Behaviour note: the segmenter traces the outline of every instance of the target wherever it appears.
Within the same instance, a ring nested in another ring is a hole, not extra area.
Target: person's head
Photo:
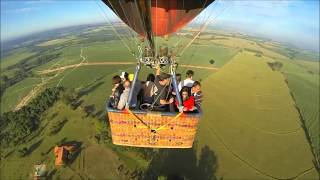
[[[119,75],[115,75],[112,79],[114,85],[119,84],[121,83],[121,79]]]
[[[158,75],[159,80],[159,84],[163,86],[167,86],[171,83],[170,82],[171,75],[166,73],[160,73],[159,77]]]
[[[154,82],[155,78],[154,74],[150,73],[147,77],[147,81],[149,81]]]
[[[181,97],[183,101],[187,100],[190,96],[189,88],[185,86],[183,87],[182,88],[180,92]]]
[[[191,70],[188,70],[186,73],[186,77],[192,79],[192,78],[194,74],[195,73]]]
[[[120,76],[120,77],[124,83],[126,80],[127,82],[129,74],[126,72],[122,72]]]
[[[197,93],[201,91],[201,85],[199,81],[195,81],[193,84],[192,89],[191,88],[192,93]]]
[[[130,81],[125,81],[123,84],[123,85],[125,89],[129,89],[131,85]]]
[[[181,82],[181,74],[178,73],[177,75],[176,73],[176,77],[177,83]]]

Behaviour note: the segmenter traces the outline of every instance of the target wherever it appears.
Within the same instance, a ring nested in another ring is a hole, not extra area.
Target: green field
[[[117,172],[117,168],[122,164],[126,166],[125,162],[133,156],[136,158],[132,162],[139,162],[143,167],[144,160],[140,158],[133,152],[120,154],[116,152],[109,147],[96,144],[94,138],[95,132],[98,127],[97,120],[91,117],[87,117],[85,113],[80,109],[74,110],[59,101],[45,115],[42,119],[42,123],[43,125],[33,138],[30,138],[30,141],[14,148],[8,148],[2,149],[2,154],[8,154],[5,159],[1,159],[1,179],[25,179],[32,178],[33,166],[38,163],[43,163],[47,164],[47,168],[50,169],[49,174],[53,173],[53,179],[67,179],[72,178],[77,179],[84,178],[99,179],[103,178],[112,179],[116,179],[123,178],[121,174]],[[67,141],[75,141],[82,142],[81,151],[76,160],[69,166],[58,168],[54,166],[54,155],[52,149],[58,141],[62,140]],[[67,123],[65,123],[61,131],[54,135],[49,136],[49,129],[55,122],[62,119],[67,119]],[[34,145],[32,152],[24,157],[20,158],[17,151],[23,147],[30,147]],[[128,170],[134,170],[139,164],[135,163],[136,166],[132,167],[132,165],[127,167]]]
[[[238,34],[232,35],[226,32],[211,30],[197,40],[178,57],[179,64],[214,68],[218,70],[189,68],[178,66],[177,70],[183,77],[187,69],[195,70],[194,80],[201,80],[205,98],[203,106],[204,114],[201,120],[195,147],[189,150],[153,150],[157,154],[148,159],[143,158],[136,148],[128,149],[115,146],[110,143],[97,143],[94,136],[103,128],[109,130],[108,126],[101,127],[101,119],[105,120],[105,103],[111,92],[111,77],[124,71],[134,73],[135,65],[121,65],[117,64],[74,67],[43,75],[39,75],[40,71],[57,68],[82,62],[81,51],[86,62],[136,62],[121,40],[115,40],[115,34],[106,26],[86,30],[86,32],[78,36],[71,34],[64,39],[53,39],[36,44],[33,48],[37,50],[47,49],[41,53],[24,48],[19,48],[10,55],[1,59],[1,75],[13,76],[20,68],[6,69],[34,55],[30,61],[35,61],[38,57],[49,54],[62,53],[59,57],[49,62],[32,68],[28,76],[5,90],[1,98],[1,113],[10,111],[40,83],[41,87],[37,95],[46,88],[59,85],[78,93],[81,104],[75,111],[60,100],[41,117],[41,128],[34,132],[30,140],[16,147],[1,147],[1,179],[32,179],[33,165],[40,162],[46,163],[53,179],[129,179],[127,174],[141,168],[147,172],[158,171],[163,176],[169,175],[170,169],[176,169],[178,173],[187,174],[186,178],[196,177],[202,179],[199,173],[214,177],[228,179],[316,179],[320,176],[312,162],[319,149],[319,61],[315,61],[314,54],[306,52],[295,54],[295,59],[290,59],[281,44],[261,41]],[[81,141],[83,149],[76,160],[68,166],[56,169],[53,163],[54,157],[51,148],[65,137],[69,141]],[[176,47],[176,52],[182,52],[183,47],[192,39],[188,36],[174,36],[168,39],[156,38],[157,45]],[[65,118],[68,120],[57,134],[49,136],[48,132],[53,123]],[[139,76],[139,80],[145,80],[146,76],[155,70],[143,67]],[[27,156],[20,158],[18,150],[24,147],[34,147]],[[283,63],[281,69],[273,71],[267,64],[275,61]],[[92,107],[94,115],[86,116],[85,107]],[[210,162],[201,165],[206,157],[203,152],[207,153]],[[306,133],[301,126],[302,121],[307,128]],[[124,170],[118,171],[120,165],[124,165]],[[131,41],[130,47],[134,48],[135,43]],[[201,169],[209,168],[206,174]],[[295,104],[301,113],[301,120]],[[262,52],[259,58],[256,52]],[[208,61],[214,60],[213,65]]]
[[[200,125],[198,140],[201,145],[209,145],[217,154],[219,161],[219,169],[218,174],[226,179],[268,179],[271,177],[289,179],[297,176],[302,179],[316,179],[317,173],[313,166],[312,161],[313,158],[302,128],[300,126],[298,113],[295,108],[287,87],[281,74],[277,72],[273,72],[266,64],[267,58],[260,59],[248,52],[243,52],[234,57],[230,64],[226,65],[223,69],[206,79],[204,87],[206,99],[205,103],[204,116]],[[304,173],[305,169],[309,171]]]

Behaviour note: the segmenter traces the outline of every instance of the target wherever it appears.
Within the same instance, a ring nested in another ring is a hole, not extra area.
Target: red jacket
[[[194,96],[190,96],[187,100],[183,101],[183,105],[186,109],[187,108],[188,111],[192,109],[195,105],[195,101]],[[178,108],[178,101],[176,101],[176,105]]]

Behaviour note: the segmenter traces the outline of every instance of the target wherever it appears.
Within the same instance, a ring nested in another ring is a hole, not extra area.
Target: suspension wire
[[[114,32],[123,44],[128,50],[132,55],[133,53],[133,52],[131,48],[129,46],[124,40],[124,36],[122,39],[121,36],[117,31],[115,27],[113,25],[107,14],[105,14],[105,12],[98,2],[96,1],[94,2],[97,4],[100,9],[106,16],[104,16],[102,15],[103,18],[105,18],[113,30]]]
[[[121,33],[125,38],[128,43],[128,44],[132,45],[132,43],[136,43],[133,46],[135,47],[133,48],[130,45],[131,49],[132,49],[136,49],[138,52],[137,46],[138,48],[139,43],[137,42],[135,38],[136,38],[135,33],[131,28],[131,24],[127,17],[127,16],[122,6],[121,1],[119,1],[119,4],[129,24],[128,26],[126,23],[122,22],[125,26],[123,26],[127,28],[124,28],[120,27],[120,32],[123,29],[127,31],[129,33],[125,34],[127,33]],[[120,16],[117,11],[113,11],[114,14],[112,15],[116,15],[115,17],[120,19],[122,21],[120,17]],[[108,0],[109,3],[113,10],[114,9],[115,9],[111,2],[109,1],[111,0]],[[136,51],[132,51],[132,55],[134,52]],[[134,39],[135,41],[135,42],[131,40]]]
[[[203,10],[207,2],[207,0],[206,0],[202,7],[198,10],[198,14]],[[202,17],[198,16],[196,17],[196,21]],[[178,50],[181,48],[178,48],[177,53],[176,52],[177,56],[180,56],[178,54]],[[181,41],[176,45],[178,46],[179,45]],[[190,28],[192,29],[195,27]]]
[[[200,30],[196,35],[187,45],[188,46],[184,46],[186,47],[181,51],[180,56],[181,58],[181,56],[185,51],[194,41],[200,34],[200,33],[204,31],[209,24],[210,23],[218,17],[229,7],[231,7],[229,6],[231,5],[227,6],[215,17],[211,19],[210,18],[212,15],[212,11],[206,22],[202,26],[200,29]]]
[[[135,44],[134,46],[137,48],[140,44],[138,40],[137,41],[137,37],[136,33],[137,34],[131,27],[132,26],[131,21],[129,21],[128,17],[125,10],[123,8],[122,1],[119,1],[119,4],[126,19],[129,25],[125,25],[130,27],[124,28],[129,32],[127,37],[128,41],[132,43],[133,41],[128,39],[133,39]],[[114,10],[114,7],[110,1],[111,0],[108,0],[109,3]],[[115,14],[119,17],[121,16],[116,12],[118,11],[114,11]],[[135,23],[133,24],[135,25]],[[137,26],[133,26],[135,27]],[[138,52],[138,49],[137,50]]]
[[[133,38],[136,46],[136,47],[140,44],[137,40],[137,36],[135,34],[137,33],[133,30],[132,30],[131,26],[132,26],[131,22],[130,22],[124,9],[123,10],[123,6],[121,2],[122,2],[124,1],[119,1],[120,6],[124,14],[126,19],[129,24],[129,28],[127,29],[129,29],[129,33],[132,37],[132,40]],[[134,23],[134,27],[136,27],[135,24],[136,23]],[[119,16],[119,15],[117,12],[116,14]],[[110,5],[113,7],[111,3]],[[109,2],[110,4],[110,1],[108,0]],[[132,21],[134,22],[136,21]]]
[[[156,1],[156,7],[157,9],[155,15],[155,21],[156,19],[155,28],[156,32],[158,27],[157,21],[158,22],[157,20],[158,18],[157,19],[158,14],[157,16],[158,10],[158,5],[157,0]],[[158,39],[156,35],[155,40],[155,55],[158,56],[158,49],[160,49],[156,46],[158,46]],[[152,6],[151,4],[150,11],[152,7]],[[154,28],[150,29],[153,31],[152,29]],[[151,12],[150,15],[151,17]],[[157,63],[159,63],[158,61]]]

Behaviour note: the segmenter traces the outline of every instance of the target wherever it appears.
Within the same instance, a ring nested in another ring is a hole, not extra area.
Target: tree
[[[215,62],[212,58],[209,62],[210,64],[214,64]]]

